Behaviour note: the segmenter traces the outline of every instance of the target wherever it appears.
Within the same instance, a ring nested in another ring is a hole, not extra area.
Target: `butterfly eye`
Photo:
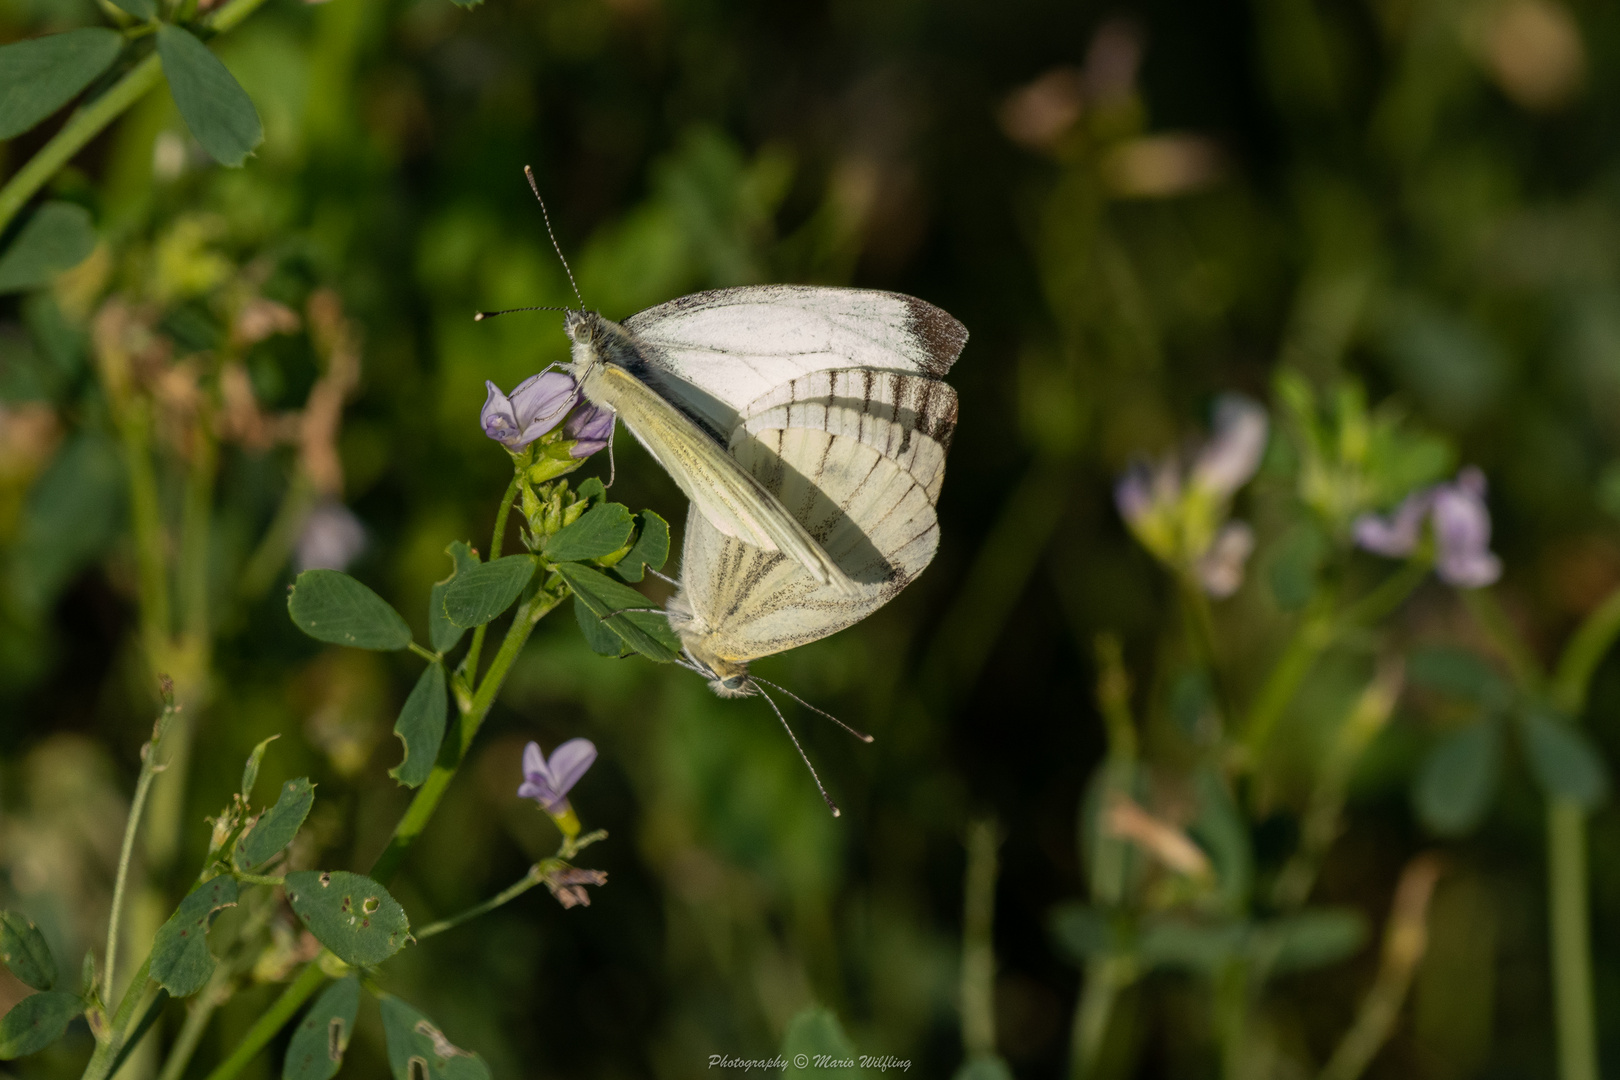
[[[722,686],[729,690],[740,690],[746,687],[747,681],[747,675],[736,675],[722,680]]]

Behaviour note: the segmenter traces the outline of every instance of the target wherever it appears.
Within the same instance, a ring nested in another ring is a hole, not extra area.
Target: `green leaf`
[[[1049,919],[1050,935],[1065,958],[1076,963],[1083,963],[1091,958],[1113,954],[1119,950],[1115,932],[1108,918],[1098,910],[1082,903],[1073,902],[1063,904],[1053,910]]]
[[[18,42],[0,47],[0,139],[9,139],[25,132],[69,102],[114,62],[122,48],[123,38],[118,32],[104,28],[85,28]]]
[[[457,1047],[425,1015],[393,996],[379,995],[390,1068],[395,1080],[490,1080],[490,1071],[480,1056]]]
[[[429,611],[429,635],[432,648],[442,654],[447,653],[457,644],[466,630],[449,621],[444,612],[444,596],[449,586],[458,576],[480,565],[478,558],[467,543],[456,540],[446,548],[446,553],[453,559],[453,568],[450,576],[435,584],[430,592]]]
[[[147,21],[153,18],[156,13],[156,8],[153,0],[111,0],[115,5],[127,13],[143,21]]]
[[[262,124],[252,101],[223,63],[194,34],[167,22],[157,27],[157,47],[175,104],[195,138],[215,160],[229,167],[240,166],[263,138]]]
[[[315,1002],[294,1031],[285,1056],[282,1074],[283,1080],[330,1080],[338,1071],[352,1035],[359,1004],[360,990],[358,975],[350,974],[329,986]]]
[[[1312,969],[1335,964],[1356,954],[1368,940],[1369,930],[1365,916],[1353,909],[1320,908],[1308,910],[1264,923],[1256,930],[1250,950],[1269,962],[1269,970],[1276,974]]]
[[[1449,735],[1433,748],[1421,766],[1415,781],[1414,800],[1419,817],[1430,830],[1440,835],[1460,835],[1473,829],[1485,815],[1497,785],[1501,752],[1501,727],[1494,717],[1487,716]]]
[[[96,234],[88,211],[74,203],[55,201],[42,204],[20,229],[0,259],[0,293],[18,292],[46,285],[58,274],[81,263],[96,247]]]
[[[242,777],[241,792],[244,800],[250,799],[260,768],[263,757],[270,743],[280,737],[278,733],[265,739],[254,748],[245,764]]]
[[[1216,971],[1235,955],[1242,946],[1247,929],[1240,923],[1230,922],[1207,924],[1195,923],[1172,916],[1146,925],[1138,937],[1137,950],[1147,967],[1162,967],[1208,974]]]
[[[611,629],[576,596],[572,605],[578,625],[587,643],[593,651],[600,655],[615,658],[620,658],[633,655],[634,651]]]
[[[287,604],[292,621],[306,634],[324,642],[372,650],[392,651],[409,647],[411,632],[403,617],[372,590],[349,575],[331,569],[314,569],[299,574]]]
[[[636,652],[660,662],[673,662],[678,656],[681,648],[679,638],[670,627],[667,616],[661,611],[625,611],[632,608],[646,608],[654,605],[645,596],[597,571],[577,563],[561,563],[555,568],[579,601]]]
[[[578,499],[592,505],[606,501],[606,487],[599,477],[590,477],[581,482],[575,490]]]
[[[410,938],[408,920],[402,908],[382,886],[364,875],[343,871],[301,871],[286,875],[285,888],[290,905],[315,938],[341,959],[354,966],[373,966],[398,952]]]
[[[669,550],[669,527],[666,521],[652,510],[644,510],[637,516],[640,532],[634,545],[624,558],[612,567],[613,572],[626,581],[639,582],[644,578],[646,569],[661,570],[667,561]]]
[[[393,729],[404,745],[404,757],[399,765],[389,770],[389,775],[405,786],[415,788],[426,780],[432,769],[445,733],[448,713],[446,676],[442,664],[430,663],[419,678],[404,705]]]
[[[152,946],[150,975],[174,997],[186,997],[201,990],[213,972],[216,962],[207,945],[207,931],[215,912],[236,903],[238,895],[237,881],[229,876],[219,876],[196,886],[157,932]]]
[[[481,5],[485,0],[451,0],[457,6],[469,10]]]
[[[788,1073],[812,1072],[816,1076],[860,1077],[868,1075],[866,1071],[852,1066],[858,1059],[855,1047],[833,1012],[823,1006],[811,1006],[802,1010],[789,1020],[783,1036],[780,1055],[788,1064]]]
[[[1196,776],[1196,787],[1199,803],[1199,815],[1189,830],[1211,856],[1221,896],[1230,911],[1243,909],[1249,894],[1254,874],[1254,858],[1248,827],[1219,771],[1207,767]]]
[[[1406,669],[1408,682],[1446,696],[1477,703],[1487,708],[1504,708],[1511,698],[1511,689],[1487,660],[1470,650],[1447,646],[1433,646],[1415,649],[1409,656]]]
[[[84,1002],[72,993],[48,991],[25,996],[0,1019],[0,1060],[9,1060],[35,1053],[49,1046],[62,1036],[70,1022],[84,1010]]]
[[[1521,732],[1526,753],[1533,775],[1546,794],[1571,801],[1584,810],[1592,810],[1606,798],[1609,785],[1606,766],[1588,737],[1571,723],[1541,710],[1528,710],[1521,718]]]
[[[515,601],[532,578],[538,562],[532,555],[513,555],[494,560],[458,573],[448,586],[444,594],[443,605],[446,617],[452,623],[465,629],[486,624],[501,614]]]
[[[36,990],[51,990],[58,976],[58,967],[45,939],[34,923],[19,913],[0,910],[0,958],[17,978]]]
[[[1315,591],[1317,576],[1328,549],[1328,542],[1321,532],[1306,522],[1293,527],[1284,535],[1269,561],[1267,575],[1274,599],[1282,611],[1298,611],[1308,603]]]
[[[627,544],[634,526],[634,520],[626,505],[615,503],[604,503],[587,510],[571,524],[562,528],[546,541],[543,550],[546,558],[554,562],[579,561],[601,558],[618,551]]]
[[[282,851],[293,840],[312,807],[314,786],[306,776],[286,782],[275,805],[261,815],[257,821],[236,844],[234,859],[239,869],[250,870],[266,862]]]

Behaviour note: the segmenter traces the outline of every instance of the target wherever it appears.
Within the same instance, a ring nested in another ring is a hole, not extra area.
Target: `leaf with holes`
[[[217,161],[229,167],[240,166],[263,138],[262,124],[252,101],[223,63],[195,35],[180,27],[165,23],[159,25],[156,36],[158,50],[173,99],[186,124],[201,145]]]
[[[395,954],[410,940],[408,920],[401,906],[380,884],[363,875],[342,871],[303,871],[287,875],[285,882],[286,895],[294,911],[318,941],[345,962],[355,966],[372,966]]]
[[[289,616],[303,632],[320,641],[370,650],[391,651],[407,648],[411,641],[411,632],[403,617],[371,589],[349,575],[331,569],[315,569],[300,573],[288,600]]]
[[[404,746],[404,757],[399,765],[389,770],[389,775],[407,787],[417,787],[426,780],[432,769],[446,729],[448,712],[446,675],[442,664],[430,663],[418,680],[403,706],[393,731]]]
[[[152,948],[150,975],[174,997],[185,997],[202,989],[214,970],[215,960],[207,945],[207,931],[215,912],[237,903],[238,885],[233,877],[219,876],[196,886],[181,902],[177,910],[157,932]]]
[[[250,799],[259,773],[263,757],[270,743],[280,737],[278,733],[263,740],[254,748],[245,764],[242,778],[241,793],[244,800]]]
[[[282,1080],[330,1080],[338,1072],[351,1037],[359,1005],[360,989],[358,975],[351,974],[327,988],[308,1011],[293,1033],[284,1061]]]
[[[392,995],[379,996],[390,1067],[394,1080],[490,1080],[491,1073],[481,1057],[455,1045],[425,1015]]]
[[[0,1019],[0,1060],[9,1060],[35,1053],[49,1046],[62,1036],[70,1022],[84,1010],[84,1002],[76,995],[64,992],[45,991],[24,997]]]
[[[634,520],[626,505],[615,503],[604,503],[590,508],[572,523],[559,530],[546,541],[543,550],[546,558],[554,562],[591,560],[613,554],[625,546],[634,528]]]
[[[17,292],[48,285],[57,274],[80,264],[96,247],[96,234],[88,211],[72,202],[52,201],[41,205],[21,228],[0,257],[0,293]]]
[[[661,570],[668,560],[670,535],[668,523],[652,510],[644,510],[637,515],[640,531],[634,545],[624,558],[612,567],[614,573],[626,581],[639,582],[644,578],[646,569]]]
[[[494,560],[457,574],[445,590],[443,603],[445,614],[451,623],[464,628],[472,628],[486,624],[504,612],[519,596],[534,574],[538,561],[531,555],[513,555]]]
[[[679,656],[680,640],[670,628],[668,618],[661,610],[633,611],[628,609],[656,607],[645,596],[597,571],[577,563],[561,563],[555,568],[573,592],[577,600],[634,650],[651,659],[661,662],[672,662]]]
[[[307,777],[286,781],[276,803],[261,815],[257,821],[238,841],[235,848],[234,861],[239,869],[250,870],[266,862],[286,848],[296,835],[312,807],[314,784]]]
[[[468,544],[457,540],[447,547],[446,552],[453,560],[453,568],[450,576],[434,585],[430,593],[429,608],[429,638],[433,650],[442,654],[447,653],[457,644],[466,630],[449,621],[444,612],[444,594],[457,576],[480,565],[478,557]]]
[[[0,910],[0,958],[17,978],[36,990],[51,990],[58,975],[57,964],[43,936],[34,923],[19,913]]]
[[[9,139],[25,132],[69,102],[114,62],[123,46],[123,36],[107,28],[85,28],[22,41],[0,47],[0,139]]]

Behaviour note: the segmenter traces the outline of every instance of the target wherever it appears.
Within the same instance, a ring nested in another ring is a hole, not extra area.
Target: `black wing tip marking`
[[[966,328],[961,322],[939,307],[908,295],[905,299],[912,335],[924,346],[928,359],[924,367],[925,373],[935,378],[941,378],[947,373],[963,349],[969,336]]]

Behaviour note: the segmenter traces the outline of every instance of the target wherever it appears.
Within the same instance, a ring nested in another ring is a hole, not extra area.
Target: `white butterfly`
[[[641,312],[618,324],[589,311],[567,311],[564,325],[573,343],[570,370],[588,401],[613,411],[681,487],[703,519],[723,536],[740,540],[761,552],[779,552],[803,569],[813,582],[849,599],[867,594],[782,499],[735,458],[727,443],[756,402],[771,394],[786,394],[773,405],[801,410],[790,422],[810,424],[804,409],[813,393],[830,394],[827,414],[858,418],[873,409],[898,408],[894,377],[919,376],[919,384],[937,386],[962,349],[968,333],[956,319],[926,302],[895,293],[839,288],[775,285],[726,289],[687,296]],[[825,377],[834,370],[846,372],[836,387]]]
[[[707,678],[720,696],[745,696],[759,689],[747,670],[750,661],[825,637],[862,619],[893,598],[929,564],[938,546],[938,526],[934,508],[943,478],[945,456],[957,419],[957,396],[948,385],[925,377],[844,370],[822,372],[777,388],[750,405],[730,440],[731,455],[803,526],[854,587],[847,591],[819,581],[799,562],[720,531],[694,504],[687,517],[679,589],[667,605],[668,621],[683,645],[687,665]],[[865,402],[864,408],[838,402]]]

